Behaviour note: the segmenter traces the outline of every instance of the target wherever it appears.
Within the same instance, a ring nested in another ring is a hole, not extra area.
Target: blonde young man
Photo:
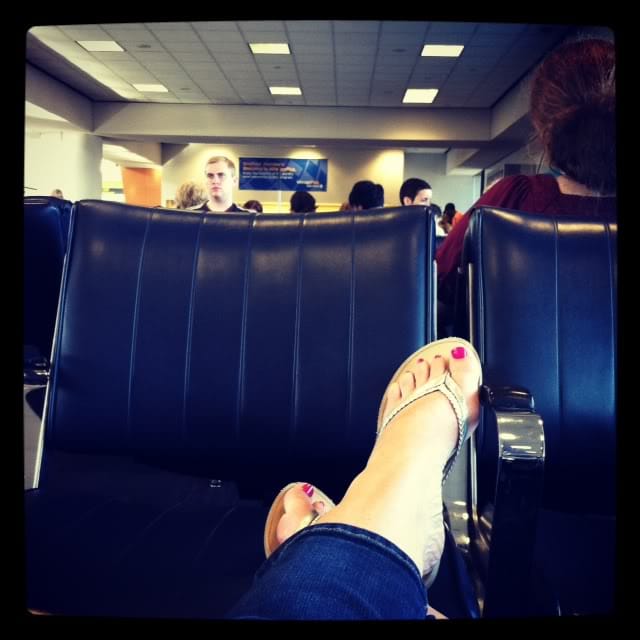
[[[192,210],[210,212],[247,212],[247,210],[240,207],[233,202],[233,191],[234,187],[238,182],[235,165],[231,160],[224,156],[214,156],[207,161],[205,168],[205,183],[208,200],[201,205],[190,208]]]

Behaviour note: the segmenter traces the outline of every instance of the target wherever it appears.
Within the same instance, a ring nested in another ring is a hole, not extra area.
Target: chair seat
[[[28,491],[25,495],[27,552],[27,604],[29,608],[63,615],[192,618],[221,618],[250,586],[254,573],[264,559],[261,533],[268,509],[260,500],[240,500],[235,484],[181,475],[135,464],[114,472],[113,464],[109,473],[100,473],[101,460],[91,463],[96,471],[90,475],[83,473],[83,486],[73,488],[74,471],[68,475],[69,485]]]

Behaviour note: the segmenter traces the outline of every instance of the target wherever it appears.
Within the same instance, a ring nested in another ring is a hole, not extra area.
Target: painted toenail
[[[466,355],[466,351],[464,347],[460,346],[459,347],[455,347],[451,352],[454,359],[461,359],[465,357]]]
[[[417,361],[417,363],[421,363],[424,362],[424,358],[419,358]]]
[[[310,497],[314,494],[314,490],[313,486],[307,483],[306,483],[302,485],[302,489],[307,496]]]

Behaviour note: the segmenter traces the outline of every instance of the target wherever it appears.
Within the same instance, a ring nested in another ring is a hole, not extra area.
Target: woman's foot
[[[323,500],[319,500],[313,501],[315,490],[313,486],[307,483],[298,483],[284,494],[283,500],[284,512],[277,525],[276,532],[277,541],[279,545],[307,524],[311,524],[311,520],[317,515],[322,515],[327,511],[328,507]]]
[[[286,490],[277,508],[285,511],[276,523],[271,552],[295,532],[311,523],[317,512],[321,516],[312,523],[344,523],[370,530],[392,541],[413,559],[422,575],[428,574],[438,562],[443,550],[444,538],[442,515],[442,473],[450,454],[456,447],[459,433],[457,417],[448,398],[440,391],[419,398],[397,414],[379,436],[366,467],[353,481],[343,499],[336,507],[327,509],[325,501],[314,499],[314,489],[309,485],[298,484]],[[479,417],[478,389],[481,376],[480,364],[475,354],[459,340],[451,339],[434,344],[403,365],[403,373],[387,388],[381,411],[382,421],[417,389],[448,372],[460,388],[467,406],[469,434],[477,426]]]
[[[478,390],[481,378],[481,366],[475,354],[471,352],[470,347],[453,338],[429,345],[402,367],[404,371],[388,387],[382,403],[380,423],[384,424],[387,417],[419,388],[441,377],[445,372],[449,372],[452,378],[460,388],[465,401],[468,414],[467,423],[469,436],[478,425],[480,409]],[[422,442],[428,440],[430,448],[448,448],[450,452],[456,447],[458,435],[458,422],[450,400],[442,393],[438,392],[419,398],[400,412],[392,419],[379,436],[381,441],[387,429],[401,423],[416,433],[418,440]],[[419,418],[428,408],[429,414],[423,419]]]

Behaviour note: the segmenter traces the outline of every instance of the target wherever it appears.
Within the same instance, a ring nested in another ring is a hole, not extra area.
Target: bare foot
[[[315,490],[313,486],[307,483],[298,483],[285,492],[283,499],[284,512],[277,523],[276,534],[278,546],[303,527],[308,526],[316,515],[321,515],[327,512],[330,507],[322,500],[313,501]]]
[[[481,377],[480,364],[464,345],[453,338],[435,346],[426,356],[420,355],[405,365],[405,371],[396,382],[390,384],[385,395],[382,412],[383,422],[392,411],[420,387],[449,371],[453,379],[461,389],[467,405],[468,417],[468,433],[472,433],[478,425],[480,409],[478,390]],[[424,411],[422,404],[428,402],[430,414],[425,422],[430,441],[434,446],[443,441],[450,441],[453,448],[457,439],[457,421],[449,400],[441,393],[435,393],[420,399],[405,409],[389,423],[388,427],[405,418],[413,418],[402,422],[415,422],[415,418]],[[450,428],[455,425],[455,432]]]
[[[305,485],[310,495],[304,491],[301,484],[289,489],[284,496],[284,513],[279,519],[274,537],[280,544],[298,530],[309,524],[316,512],[324,514],[313,523],[343,523],[369,530],[388,539],[410,556],[423,576],[429,574],[438,563],[444,546],[444,534],[442,516],[442,471],[458,440],[458,422],[450,401],[443,393],[435,392],[418,399],[397,414],[379,435],[366,467],[352,482],[342,501],[334,508],[326,509],[322,501],[313,502],[312,487]],[[467,405],[469,433],[477,426],[479,418],[478,388],[482,370],[476,358],[458,341],[452,339],[437,344],[423,356],[419,355],[403,367],[405,371],[387,390],[382,410],[383,419],[418,388],[449,371],[461,390]]]

